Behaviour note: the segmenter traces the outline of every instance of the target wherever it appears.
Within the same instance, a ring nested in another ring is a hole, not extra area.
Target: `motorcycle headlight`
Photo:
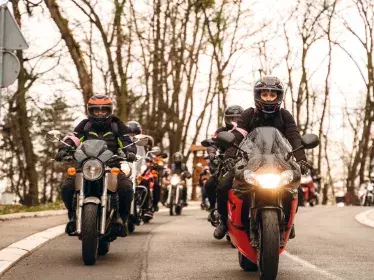
[[[308,176],[302,176],[301,179],[301,184],[306,184],[312,181],[312,179],[310,175],[306,175]]]
[[[287,185],[291,183],[294,179],[294,172],[291,170],[285,170],[287,171],[283,171],[280,176],[281,178],[281,185]]]
[[[83,175],[85,179],[92,181],[99,179],[103,175],[104,169],[103,165],[99,160],[95,159],[91,159],[89,160],[88,160],[83,164],[82,169]]]
[[[256,179],[260,186],[265,189],[274,189],[278,187],[280,182],[280,175],[276,174],[263,174],[259,175],[256,175]]]
[[[373,186],[374,185],[369,185],[367,188],[368,191],[372,191],[374,189]]]
[[[123,162],[121,162],[121,171],[123,172],[125,176],[129,177],[131,174],[131,167],[129,163],[125,161]]]
[[[170,184],[171,182],[171,185],[175,185],[174,186],[180,183],[181,180],[179,176],[175,175],[171,178]]]
[[[248,184],[252,185],[256,185],[256,177],[255,173],[249,170],[245,170],[244,173],[244,179]]]

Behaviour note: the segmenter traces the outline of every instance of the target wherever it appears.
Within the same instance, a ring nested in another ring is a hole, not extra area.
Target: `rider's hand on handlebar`
[[[59,162],[63,161],[65,157],[69,156],[70,152],[70,149],[65,147],[64,147],[60,149],[59,150],[55,156],[55,160]]]
[[[126,159],[127,157],[127,161],[132,162],[136,160],[136,154],[135,154],[131,152],[127,152]]]
[[[297,162],[299,164],[301,171],[301,172],[303,175],[307,174],[312,167],[304,160],[301,160]]]

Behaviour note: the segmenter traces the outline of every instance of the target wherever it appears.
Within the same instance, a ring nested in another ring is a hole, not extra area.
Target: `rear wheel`
[[[277,276],[279,259],[279,255],[280,237],[279,228],[278,213],[274,210],[266,209],[261,211],[262,220],[259,229],[260,243],[260,247],[257,254],[257,263],[259,264],[259,268],[260,280],[275,280]]]
[[[83,205],[82,222],[82,255],[83,261],[85,265],[94,265],[96,261],[98,250],[98,218],[97,220],[98,212],[98,205],[92,203]]]
[[[256,264],[251,261],[246,257],[239,251],[238,250],[239,264],[240,266],[243,270],[248,271],[257,271],[258,269],[258,268],[257,264]]]
[[[98,251],[98,255],[105,255],[109,252],[110,246],[110,242],[105,240],[100,240],[99,243]]]

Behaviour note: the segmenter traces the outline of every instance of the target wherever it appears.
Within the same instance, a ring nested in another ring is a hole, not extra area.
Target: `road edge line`
[[[316,266],[309,262],[297,256],[292,254],[287,251],[284,251],[283,254],[284,255],[289,258],[295,262],[296,262],[303,266],[316,271],[322,275],[330,279],[335,280],[342,280],[344,279],[331,273],[321,268]]]
[[[37,233],[33,234],[10,245],[0,250],[0,277],[8,270],[22,259],[30,254],[48,242],[64,234],[65,230],[65,224],[62,224]]]
[[[368,213],[373,212],[374,210],[372,209],[365,211],[360,213],[355,216],[355,220],[360,223],[367,226],[374,228],[374,220],[368,218]]]

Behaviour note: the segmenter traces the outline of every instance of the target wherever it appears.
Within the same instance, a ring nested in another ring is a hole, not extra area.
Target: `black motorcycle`
[[[77,236],[82,242],[82,257],[85,265],[94,265],[98,255],[104,255],[108,253],[110,247],[110,243],[120,236],[124,226],[116,222],[115,218],[119,210],[119,199],[117,189],[117,177],[121,171],[118,167],[123,162],[127,162],[125,154],[121,150],[118,155],[113,154],[108,148],[106,142],[102,140],[86,140],[76,150],[72,149],[69,155],[63,159],[67,162],[76,162],[76,168],[71,166],[68,170],[68,174],[75,177],[75,192],[73,203],[73,208],[74,214],[73,221],[69,223],[68,228],[74,228],[66,232],[71,236]],[[51,131],[47,133],[47,139],[56,142],[60,142],[67,146],[72,147],[60,139],[61,133],[58,131]],[[148,140],[143,137],[137,139],[138,144]]]

